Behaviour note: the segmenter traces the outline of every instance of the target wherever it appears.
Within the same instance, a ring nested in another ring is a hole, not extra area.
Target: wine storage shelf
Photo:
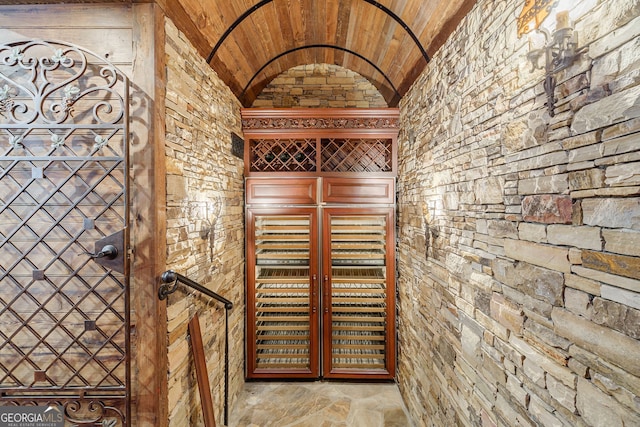
[[[248,208],[248,319],[249,343],[248,377],[253,378],[294,378],[298,377],[359,378],[393,378],[395,351],[393,232],[393,207],[337,207],[321,205],[307,207],[276,206]]]
[[[247,378],[252,379],[314,378],[389,380],[394,378],[396,361],[395,278],[395,182],[399,118],[397,109],[319,109],[264,110],[244,109],[242,115],[245,144],[247,271]]]
[[[331,302],[330,325],[327,319],[327,324],[331,329],[331,358],[330,371],[345,369],[353,371],[362,370],[384,370],[386,362],[387,309],[386,302],[387,293],[386,284],[386,232],[387,228],[385,215],[372,216],[365,214],[356,216],[332,215],[325,221],[329,226],[331,273]]]
[[[310,230],[311,225],[309,216],[292,215],[286,216],[256,216],[255,225],[255,300],[255,369],[277,369],[284,368],[309,370],[311,365],[310,356],[310,290],[309,286]]]

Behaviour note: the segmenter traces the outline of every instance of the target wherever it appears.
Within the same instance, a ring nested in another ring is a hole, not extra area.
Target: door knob
[[[96,262],[95,263],[113,271],[124,274],[126,269],[126,261],[125,256],[127,253],[127,247],[125,244],[125,230],[120,230],[95,242],[94,247],[94,253],[88,252],[83,252]]]
[[[112,260],[116,258],[118,255],[118,249],[113,245],[108,244],[110,245],[105,245],[99,252],[95,253],[91,253],[87,252],[84,253],[90,256],[90,257],[95,259],[100,258],[104,258]]]

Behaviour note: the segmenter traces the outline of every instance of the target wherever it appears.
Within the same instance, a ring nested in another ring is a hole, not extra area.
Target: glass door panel
[[[325,209],[324,233],[327,252],[324,263],[325,280],[324,287],[324,326],[325,330],[324,369],[326,377],[365,377],[392,378],[395,359],[393,303],[393,261],[393,239],[389,232],[392,221],[392,211],[388,209],[372,209],[360,214],[356,209]]]
[[[316,304],[315,287],[317,274],[316,249],[312,244],[315,240],[315,209],[296,209],[298,214],[274,214],[253,210],[249,211],[253,240],[249,249],[254,259],[248,265],[253,269],[249,273],[250,292],[248,296],[249,328],[252,338],[248,344],[250,358],[249,377],[259,378],[262,374],[270,378],[276,373],[280,377],[318,376]]]

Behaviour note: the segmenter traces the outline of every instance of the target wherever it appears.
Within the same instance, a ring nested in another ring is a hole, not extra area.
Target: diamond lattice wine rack
[[[396,176],[396,159],[398,123],[398,113],[396,109],[296,109],[280,110],[246,109],[242,111],[244,136],[248,142],[245,146],[245,176],[275,176],[274,174],[323,176],[328,175],[352,176],[363,174],[370,177],[381,176]]]

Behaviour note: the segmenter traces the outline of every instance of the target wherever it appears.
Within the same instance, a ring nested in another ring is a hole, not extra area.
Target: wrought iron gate
[[[58,405],[63,407],[66,425],[128,426],[130,419],[130,334],[127,247],[128,201],[128,78],[110,63],[83,49],[66,43],[46,41],[24,41],[0,46],[0,405]]]

